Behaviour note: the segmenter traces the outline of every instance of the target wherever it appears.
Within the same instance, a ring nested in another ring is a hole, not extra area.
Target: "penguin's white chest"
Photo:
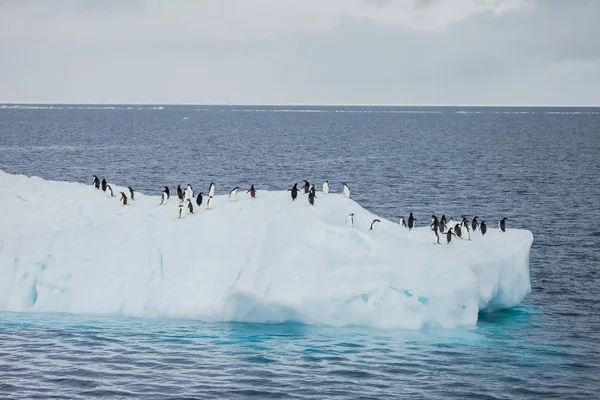
[[[346,186],[344,186],[343,193],[346,198],[349,198],[350,196],[350,191],[348,187]]]

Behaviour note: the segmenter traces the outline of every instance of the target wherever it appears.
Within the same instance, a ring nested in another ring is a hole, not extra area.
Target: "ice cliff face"
[[[222,321],[277,322],[292,320],[308,324],[355,325],[389,328],[420,329],[428,323],[448,328],[476,324],[479,310],[494,310],[515,306],[530,292],[529,253],[533,238],[530,231],[513,229],[501,234],[491,223],[486,237],[475,232],[470,243],[456,239],[449,245],[433,245],[433,236],[427,227],[409,230],[384,219],[371,231],[367,230],[375,216],[341,194],[318,194],[313,207],[301,193],[296,203],[291,201],[289,192],[258,191],[254,200],[241,189],[236,202],[229,201],[227,195],[215,197],[213,210],[206,210],[206,196],[201,207],[194,204],[196,214],[177,219],[179,201],[174,194],[167,204],[158,206],[161,197],[137,194],[127,207],[119,203],[119,192],[126,189],[113,186],[114,199],[92,186],[11,175],[0,171],[0,310],[84,313],[113,313],[145,317],[183,317]],[[354,229],[344,224],[349,213],[354,213]]]

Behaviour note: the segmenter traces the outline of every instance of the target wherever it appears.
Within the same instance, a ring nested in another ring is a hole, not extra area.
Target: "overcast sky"
[[[600,105],[600,1],[590,0],[111,0],[0,0],[0,102],[253,104],[413,104]]]

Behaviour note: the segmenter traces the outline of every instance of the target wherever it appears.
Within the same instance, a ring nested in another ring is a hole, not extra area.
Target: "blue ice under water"
[[[58,314],[0,313],[0,389],[6,398],[30,398],[52,394],[76,398],[135,396],[142,398],[230,398],[241,397],[272,398],[307,398],[337,396],[344,398],[420,397],[437,398],[465,398],[474,393],[492,398],[594,395],[584,383],[585,379],[594,379],[584,360],[588,355],[567,345],[534,336],[535,326],[543,323],[544,315],[534,306],[519,306],[511,310],[483,316],[477,327],[457,330],[429,329],[422,331],[389,331],[356,327],[334,328],[309,326],[294,323],[276,324],[205,323],[193,320],[154,319]]]

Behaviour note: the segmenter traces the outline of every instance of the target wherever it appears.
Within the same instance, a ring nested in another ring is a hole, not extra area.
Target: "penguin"
[[[215,186],[214,182],[211,182],[208,193],[209,198],[212,197],[214,197],[215,191]]]
[[[132,186],[128,186],[128,190],[130,194],[130,199],[133,200],[134,200],[134,190],[130,187]]]
[[[177,187],[177,195],[181,203],[182,202],[183,202],[184,197],[183,196],[183,192],[179,184]]]
[[[430,225],[430,229],[436,231],[436,233],[439,227],[439,223],[438,218],[434,215],[432,215],[432,221]]]
[[[109,196],[114,197],[113,191],[111,186],[107,184],[106,187],[105,191],[108,191],[109,195]],[[122,191],[121,193],[123,193]]]
[[[346,220],[346,225],[351,225],[349,226],[353,227],[354,219],[354,213],[350,213],[352,214],[349,214]]]
[[[328,194],[329,192],[329,185],[327,180],[323,183],[322,188],[322,190],[324,194]]]
[[[371,222],[369,230],[374,230],[374,227],[376,223],[380,223],[381,221],[379,219],[375,219]]]
[[[184,216],[184,210],[185,210],[183,205],[179,205],[178,208],[179,209],[178,212],[178,218],[183,218]]]
[[[447,226],[452,227],[456,226],[455,225],[455,221],[454,223],[453,217],[451,217],[449,223],[448,221]]]
[[[310,183],[306,180],[304,180],[304,184],[303,189],[304,187],[304,193],[307,194],[309,193],[310,187]]]
[[[413,217],[413,213],[411,212],[409,216],[408,223],[408,227],[410,231],[415,225],[416,218]]]
[[[459,224],[464,225],[468,224],[468,219],[464,216],[462,216],[461,221],[462,222]]]
[[[294,202],[297,197],[298,193],[297,183],[295,183],[293,187],[291,189],[287,189],[291,191],[292,202],[293,200]]]
[[[213,197],[211,196],[210,195],[207,201],[207,210],[212,209],[213,207]]]
[[[196,203],[199,207],[202,203],[203,199],[202,195],[204,194],[201,192],[200,192],[197,197],[196,199]]]
[[[161,201],[159,205],[165,204],[164,203],[165,201],[169,199],[170,195],[169,187],[165,186],[162,192],[161,197]]]
[[[316,196],[316,191],[314,185],[311,185],[311,186],[309,190],[309,194],[312,194],[315,198]]]
[[[447,222],[445,214],[444,216],[443,214],[440,220],[440,222],[444,224],[444,226]]]
[[[106,191],[107,183],[105,179],[104,177],[101,183],[101,185],[102,191]]]
[[[121,194],[121,196],[120,201],[123,206],[127,205],[127,198],[124,192],[120,192]]]
[[[454,233],[457,237],[462,239],[462,234],[461,229],[459,224],[455,224],[454,229]]]
[[[438,229],[436,228],[437,229],[433,229],[433,233],[434,233],[435,240],[434,244],[440,244],[439,239]]]
[[[470,241],[471,240],[470,235],[470,230],[468,220],[465,218],[463,218],[463,222],[461,224],[461,232],[463,235],[463,239],[466,240]]]
[[[231,190],[229,196],[229,200],[232,201],[236,201],[237,199],[237,190],[240,188],[236,186],[236,187]]]
[[[191,199],[188,199],[187,202],[187,207],[190,214],[194,214],[193,209],[193,205]]]
[[[249,195],[253,198],[255,198],[256,190],[255,192],[254,184],[252,184],[250,188],[250,189],[246,192],[251,194]]]
[[[446,229],[446,224],[444,220],[442,220],[439,224],[438,229],[439,227],[439,232],[443,234],[445,233]]]
[[[192,184],[188,184],[184,194],[184,201],[187,200],[192,201],[190,200],[194,198],[193,189],[191,185]]]
[[[308,200],[311,205],[314,205],[314,199],[316,198],[316,194],[315,196],[314,191],[309,191],[308,196]]]
[[[101,188],[100,187],[100,182],[97,176],[95,175],[93,175],[93,181],[92,185],[97,189]]]
[[[477,220],[478,218],[476,215],[471,222],[471,227],[473,234],[478,229],[479,225]]]
[[[402,227],[406,228],[407,226],[406,222],[404,218],[405,217],[400,217],[400,219],[399,223]]]
[[[345,183],[343,183],[343,193],[346,198],[350,198],[350,190],[347,184]]]
[[[483,220],[480,225],[480,230],[482,234],[483,237],[485,235],[487,230],[487,226],[484,220]]]
[[[503,219],[499,221],[499,228],[501,232],[506,232],[506,222],[508,219],[509,218],[505,217]]]
[[[447,244],[450,244],[452,237],[452,235],[455,235],[453,231],[453,228],[449,228],[446,234]]]

